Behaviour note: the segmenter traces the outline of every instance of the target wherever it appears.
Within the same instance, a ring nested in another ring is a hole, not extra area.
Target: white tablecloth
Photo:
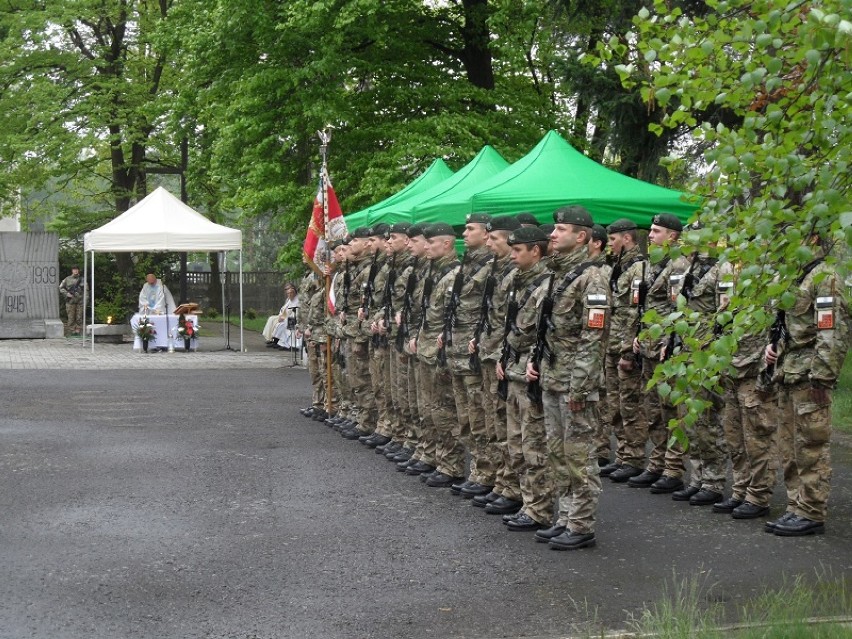
[[[177,330],[179,322],[179,315],[149,315],[148,319],[154,325],[156,332],[155,339],[149,340],[149,349],[158,348],[168,348],[170,335],[175,350],[184,350],[184,339],[178,335]],[[131,318],[130,323],[134,338],[133,350],[142,350],[142,340],[135,334],[141,315],[137,313]],[[186,321],[192,321],[194,326],[198,326],[197,315],[184,315]],[[194,338],[191,342],[190,350],[197,350],[199,340]]]

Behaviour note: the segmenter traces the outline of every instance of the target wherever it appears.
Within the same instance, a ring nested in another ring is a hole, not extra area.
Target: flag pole
[[[330,309],[328,305],[331,277],[330,273],[331,253],[328,247],[329,227],[328,183],[327,160],[328,145],[331,138],[331,132],[328,126],[318,133],[321,143],[320,149],[322,160],[321,178],[323,202],[323,214],[324,218],[323,231],[326,253],[324,279],[324,303],[326,315],[331,316]],[[330,334],[326,334],[326,411],[330,417],[333,413],[333,384],[331,350],[332,352],[332,339]]]

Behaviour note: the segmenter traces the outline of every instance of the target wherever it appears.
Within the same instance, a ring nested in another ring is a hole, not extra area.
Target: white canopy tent
[[[205,252],[238,250],[239,257],[240,352],[244,351],[243,332],[242,235],[240,230],[232,229],[212,222],[161,187],[157,189],[119,216],[101,227],[84,235],[84,251],[91,254],[91,282],[84,271],[84,279],[88,281],[92,308],[92,317],[94,317],[94,252]],[[89,261],[85,260],[85,270],[89,270]],[[92,350],[94,350],[94,331],[92,331]]]

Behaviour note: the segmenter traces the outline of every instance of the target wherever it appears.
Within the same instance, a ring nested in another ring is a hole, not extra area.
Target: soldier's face
[[[511,253],[511,260],[513,264],[523,271],[527,270],[537,263],[540,258],[539,250],[532,244],[517,244],[510,247]]]
[[[408,244],[408,239],[407,235],[400,233],[392,233],[388,241],[388,245],[393,253],[401,252],[407,248]]]
[[[487,239],[487,232],[484,224],[476,223],[467,223],[463,235],[465,246],[470,249],[475,249],[484,246]]]
[[[425,255],[426,245],[426,241],[423,235],[420,235],[410,238],[409,237],[408,246],[409,250],[412,255],[419,258]]]
[[[436,259],[447,255],[449,252],[448,246],[452,244],[451,240],[444,236],[438,236],[427,240],[426,256],[430,259]]]
[[[579,244],[579,234],[585,232],[579,228],[569,224],[556,224],[553,232],[550,237],[553,243],[554,250],[559,253],[568,253],[574,251]]]
[[[488,234],[486,245],[489,250],[499,257],[504,257],[509,254],[510,248],[507,242],[508,237],[508,233],[504,231],[493,231]]]
[[[608,244],[610,253],[617,255],[621,250],[624,245],[624,235],[620,233],[609,234],[609,244]]]
[[[659,246],[664,246],[672,242],[677,237],[677,233],[663,227],[652,224],[650,228],[648,239],[650,243]]]

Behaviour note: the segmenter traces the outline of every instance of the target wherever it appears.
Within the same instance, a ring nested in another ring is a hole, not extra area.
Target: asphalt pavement
[[[824,537],[782,538],[762,533],[763,520],[742,521],[604,480],[595,549],[559,553],[533,541],[530,533],[513,533],[469,502],[399,473],[381,456],[298,414],[310,398],[307,371],[293,364],[292,354],[264,348],[261,337],[250,333],[241,353],[210,339],[200,353],[135,354],[128,345],[96,345],[94,354],[77,341],[0,341],[0,571],[0,638],[58,639],[91,637],[245,639],[320,637],[331,639],[433,637],[447,638],[564,637],[594,629],[622,629],[684,581],[699,582],[702,602],[723,604],[729,609],[800,575],[810,581],[852,575],[852,455],[846,446],[834,446],[830,519]],[[783,512],[783,490],[778,485],[771,515]]]

